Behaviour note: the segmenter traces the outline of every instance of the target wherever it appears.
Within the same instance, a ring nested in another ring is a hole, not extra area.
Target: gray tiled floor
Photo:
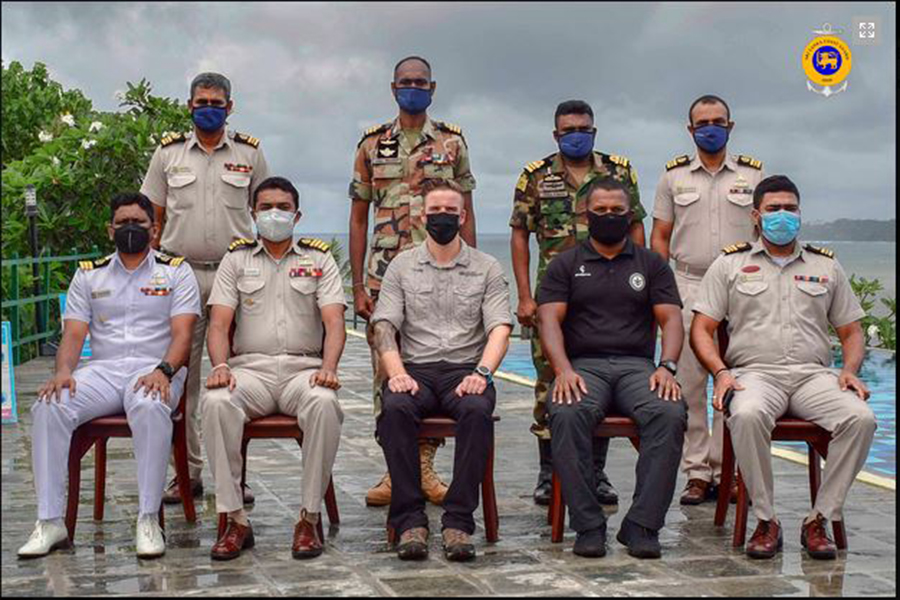
[[[536,444],[528,430],[532,390],[501,381],[499,388],[496,481],[501,522],[501,541],[486,546],[480,526],[475,536],[480,555],[476,562],[462,565],[447,563],[440,554],[439,539],[432,539],[432,557],[422,564],[401,563],[387,546],[384,533],[385,509],[366,509],[363,495],[384,469],[381,452],[372,436],[369,359],[364,341],[350,337],[341,367],[343,385],[341,396],[346,415],[342,444],[334,474],[341,515],[341,528],[330,528],[326,555],[310,562],[293,561],[290,555],[291,528],[298,512],[299,450],[291,441],[261,440],[251,444],[248,477],[258,499],[251,513],[258,546],[238,559],[224,563],[211,562],[208,553],[215,536],[213,485],[208,472],[204,473],[206,496],[198,505],[198,523],[186,524],[179,506],[167,510],[168,552],[161,560],[143,561],[134,558],[134,524],[137,492],[129,440],[111,440],[106,516],[102,523],[91,520],[92,453],[85,458],[76,549],[34,561],[17,561],[14,551],[29,535],[35,516],[28,430],[34,391],[52,366],[46,358],[17,368],[21,424],[2,427],[2,595],[427,595],[572,595],[595,596],[652,595],[766,596],[779,595],[896,595],[895,494],[857,482],[846,505],[850,549],[833,562],[812,561],[801,552],[798,527],[809,501],[805,467],[775,459],[778,505],[786,530],[784,552],[772,561],[751,561],[730,547],[730,529],[712,526],[713,504],[683,508],[674,501],[661,535],[665,556],[660,561],[637,561],[612,540],[608,557],[598,560],[582,559],[571,554],[572,533],[559,545],[550,542],[545,512],[529,500],[537,469]],[[610,532],[616,531],[633,489],[634,452],[626,441],[613,441],[608,470],[623,499],[622,509],[611,517]],[[438,469],[450,479],[452,442],[438,452]],[[432,523],[439,523],[440,509],[428,507]]]

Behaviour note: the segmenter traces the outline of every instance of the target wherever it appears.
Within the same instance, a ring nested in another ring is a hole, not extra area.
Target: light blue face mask
[[[801,221],[800,214],[782,210],[776,212],[761,214],[761,227],[763,236],[771,243],[780,246],[784,246],[788,245],[796,239],[799,233],[801,225]]]

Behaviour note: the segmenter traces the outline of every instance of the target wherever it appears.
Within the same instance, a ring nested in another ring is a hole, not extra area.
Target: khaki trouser
[[[226,387],[206,391],[202,403],[204,440],[216,487],[216,512],[231,512],[243,508],[243,498],[240,486],[242,467],[241,447],[245,421],[277,413],[295,415],[303,435],[301,489],[301,510],[319,514],[322,500],[329,485],[333,465],[339,446],[343,416],[335,391],[321,386],[310,387],[309,379],[321,364],[321,359],[286,355],[245,354],[228,360],[238,384],[231,393]]]
[[[838,384],[837,371],[816,365],[773,366],[764,365],[731,370],[745,390],[735,392],[730,407],[728,422],[737,462],[748,490],[754,512],[760,520],[772,520],[775,516],[773,504],[774,495],[770,448],[772,431],[776,419],[787,413],[794,417],[813,422],[833,434],[816,502],[807,518],[812,518],[819,514],[829,520],[842,520],[841,512],[847,492],[866,460],[876,427],[875,414],[852,390],[841,391]]]
[[[709,482],[718,482],[721,474],[723,418],[721,412],[715,411],[713,418],[713,432],[711,437],[708,425],[708,404],[707,390],[709,374],[696,358],[690,346],[690,329],[693,316],[692,307],[699,291],[701,279],[676,271],[676,281],[683,305],[683,320],[685,332],[684,343],[678,366],[677,379],[681,386],[684,400],[688,409],[688,428],[685,435],[681,466],[688,479],[699,479]]]

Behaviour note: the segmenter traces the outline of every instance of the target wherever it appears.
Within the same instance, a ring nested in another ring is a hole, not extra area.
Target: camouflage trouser
[[[534,422],[531,426],[530,431],[541,439],[550,440],[550,432],[546,409],[546,405],[549,389],[554,379],[554,374],[549,362],[543,353],[537,328],[532,328],[531,347],[533,363],[537,376],[534,392],[535,400],[533,411]]]

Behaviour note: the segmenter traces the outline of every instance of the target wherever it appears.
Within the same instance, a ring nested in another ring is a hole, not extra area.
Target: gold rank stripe
[[[666,170],[671,170],[679,166],[689,163],[690,159],[687,155],[681,155],[666,163]]]
[[[91,270],[95,267],[94,266],[93,261],[79,261],[79,268],[86,271]]]
[[[738,162],[742,164],[758,170],[762,170],[762,163],[758,160],[746,155],[739,155]]]
[[[163,148],[176,142],[184,141],[186,136],[182,133],[175,133],[164,136],[161,140],[160,144]]]
[[[247,144],[252,146],[255,148],[259,146],[260,140],[248,134],[238,133],[234,136],[236,140]]]
[[[528,173],[532,173],[543,166],[546,163],[543,159],[538,161],[534,161],[526,165],[525,169]]]
[[[176,257],[171,260],[170,265],[174,267],[178,267],[184,261],[184,257]]]
[[[457,125],[449,123],[441,122],[440,127],[450,132],[458,135],[462,135],[461,128]]]
[[[609,160],[615,164],[619,165],[623,167],[627,167],[629,163],[628,159],[624,157],[616,155],[610,155]]]
[[[247,246],[252,246],[256,243],[246,238],[242,238],[237,240],[236,240],[230,244],[228,248],[229,252]]]
[[[302,245],[318,250],[322,252],[328,252],[330,248],[329,244],[328,244],[321,240],[314,238],[303,238],[299,240]]]
[[[817,247],[811,244],[808,244],[804,247],[809,251],[833,259],[835,255],[833,250],[826,248]]]
[[[745,242],[737,244],[730,245],[723,248],[723,254],[729,254],[745,251],[750,249],[751,245]]]

